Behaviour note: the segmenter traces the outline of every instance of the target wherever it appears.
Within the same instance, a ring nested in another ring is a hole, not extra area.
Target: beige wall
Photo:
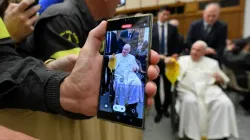
[[[121,8],[118,8],[117,11],[126,10],[134,9],[144,7],[148,7],[160,5],[169,4],[176,3],[178,0],[126,0],[126,5]],[[181,1],[194,1],[192,0],[179,0]]]
[[[246,0],[245,9],[245,15],[244,13],[245,18],[244,23],[244,37],[250,36],[250,25],[249,27],[250,23],[250,0]]]

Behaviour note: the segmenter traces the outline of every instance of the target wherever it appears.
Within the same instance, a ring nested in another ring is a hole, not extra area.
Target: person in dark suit
[[[112,32],[114,31],[109,31],[108,33],[107,31],[106,38],[106,46],[104,52],[105,50],[105,55],[111,55],[118,52],[118,46],[116,33]],[[107,92],[111,92],[109,87],[110,83],[111,74],[112,74],[109,68],[108,67],[109,59],[108,57],[104,57],[104,65],[106,68],[107,79],[106,84],[105,81],[105,80],[101,82],[105,83],[105,84],[101,84],[103,85],[103,89],[102,94],[105,94],[106,90]]]
[[[226,41],[228,32],[228,28],[226,23],[223,22],[218,20],[220,13],[220,5],[217,3],[211,3],[206,6],[204,11],[203,14],[203,19],[195,21],[190,25],[189,31],[187,37],[187,43],[190,49],[193,43],[198,40],[202,40],[206,42],[209,46],[206,51],[206,56],[213,58],[221,62],[221,57],[223,54],[224,49],[226,45]]]
[[[159,53],[161,58],[160,63],[159,61],[158,65],[160,69],[160,74],[163,78],[164,82],[163,88],[164,87],[165,96],[165,100],[163,105],[161,104],[160,95],[160,75],[155,81],[158,89],[155,98],[155,106],[157,113],[156,117],[155,118],[155,122],[159,122],[161,119],[163,114],[167,117],[169,117],[168,106],[170,105],[171,101],[170,93],[171,89],[171,84],[167,78],[165,76],[165,62],[164,62],[167,57],[177,54],[179,49],[178,48],[178,39],[179,41],[178,29],[174,26],[168,23],[167,21],[170,14],[169,8],[168,7],[164,7],[159,10],[158,15],[158,22],[153,25],[152,40],[152,49]]]
[[[187,51],[186,48],[187,48],[185,43],[185,39],[183,35],[179,34],[178,47],[178,53],[181,54],[187,54],[186,51]],[[169,22],[170,24],[178,28],[179,28],[180,23],[179,22],[177,19],[171,19]]]
[[[136,30],[135,32],[135,29],[127,29],[129,30],[122,31],[118,41],[119,51],[119,53],[121,53],[124,45],[127,44],[129,44],[131,46],[131,50],[130,54],[135,56],[137,53],[138,44],[139,38],[139,34]]]

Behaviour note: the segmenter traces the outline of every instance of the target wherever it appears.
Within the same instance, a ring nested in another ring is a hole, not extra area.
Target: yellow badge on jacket
[[[79,45],[79,39],[77,35],[75,34],[77,33],[75,33],[70,30],[65,30],[64,32],[60,33],[60,37],[61,36],[67,39],[68,41],[76,44]]]
[[[108,66],[111,72],[113,72],[113,71],[115,68],[116,62],[116,58],[115,54],[113,54],[111,59],[109,61]]]
[[[173,58],[171,58],[172,63],[171,64],[167,64],[166,67],[165,75],[169,81],[170,81],[173,86],[177,80],[178,77],[180,72],[179,63]]]
[[[2,19],[0,17],[0,39],[6,38],[10,37],[8,30],[6,28],[4,23]]]

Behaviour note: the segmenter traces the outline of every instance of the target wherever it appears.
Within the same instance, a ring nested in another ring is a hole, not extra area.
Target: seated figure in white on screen
[[[126,107],[126,111],[127,115],[131,115],[137,117],[138,115],[137,110],[136,112],[136,107],[139,102],[143,103],[144,101],[144,91],[143,86],[141,81],[136,74],[137,71],[139,71],[139,67],[137,63],[136,62],[136,57],[130,54],[129,55],[131,47],[129,44],[125,44],[121,53],[115,55],[116,59],[116,62],[114,76],[114,82],[113,87],[116,93],[114,105],[120,105]],[[110,60],[111,59],[115,56],[109,56]]]

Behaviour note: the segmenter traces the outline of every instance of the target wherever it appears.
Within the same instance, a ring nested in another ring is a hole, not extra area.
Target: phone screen
[[[102,75],[100,91],[98,116],[99,118],[132,126],[139,128],[143,128],[144,126],[145,92],[145,84],[147,81],[147,72],[149,54],[151,45],[152,15],[142,15],[139,17],[132,17],[120,19],[116,19],[108,21],[105,43],[104,51],[104,55],[102,70]]]

